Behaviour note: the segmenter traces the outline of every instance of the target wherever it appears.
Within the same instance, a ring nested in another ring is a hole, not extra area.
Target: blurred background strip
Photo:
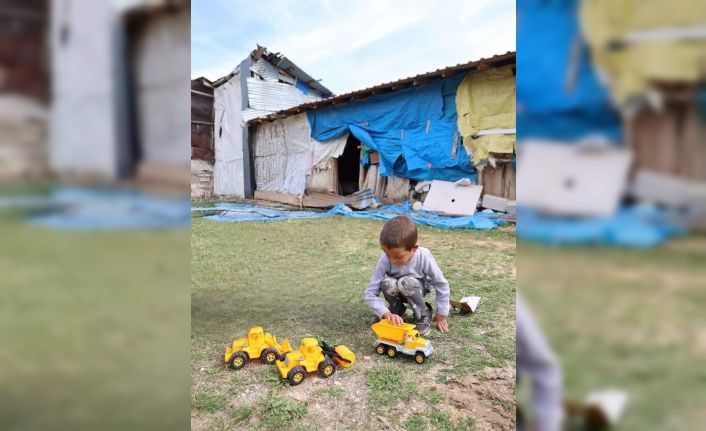
[[[176,429],[189,427],[189,281],[190,277],[189,151],[190,1],[131,0],[0,0],[0,275],[0,339],[0,430],[58,429]]]
[[[518,40],[517,113],[518,285],[556,358],[564,382],[553,390],[562,395],[563,429],[603,429],[609,425],[618,430],[685,430],[702,428],[706,417],[706,396],[702,389],[704,352],[706,293],[706,239],[704,232],[706,209],[706,31],[706,3],[699,1],[522,0],[517,2]],[[531,377],[520,384],[517,401],[526,423],[542,423],[542,410],[537,407]],[[533,367],[532,361],[522,364],[518,355],[518,372]],[[518,343],[532,343],[523,339],[518,320]]]

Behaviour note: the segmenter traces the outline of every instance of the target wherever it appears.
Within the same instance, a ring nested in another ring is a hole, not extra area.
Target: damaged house
[[[213,89],[213,83],[204,77],[191,80],[191,197],[195,199],[203,199],[211,196],[213,189],[213,164],[215,160],[213,137],[214,100]]]
[[[145,0],[86,2],[35,0],[5,2],[0,19],[0,69],[0,178],[9,181],[24,179],[40,181],[52,175],[63,179],[88,178],[100,181],[132,179],[137,176],[177,180],[185,188],[183,159],[187,150],[185,132],[188,102],[183,87],[186,81],[185,66],[189,64],[189,1]]]
[[[258,47],[235,68],[233,72],[213,83],[213,140],[214,144],[213,191],[215,195],[230,195],[249,198],[253,197],[254,183],[253,156],[251,143],[251,132],[248,122],[253,119],[309,102],[332,96],[331,91],[307,74],[286,57],[276,53],[270,53],[263,47]],[[192,100],[199,95],[192,91]],[[196,124],[192,123],[192,129]]]
[[[622,5],[620,11],[630,19],[614,20],[615,5],[609,0],[582,2],[578,11],[584,38],[596,67],[605,79],[613,103],[619,112],[625,132],[624,143],[634,154],[635,190],[638,198],[672,206],[690,205],[699,200],[702,210],[706,209],[706,104],[706,29],[703,22],[706,15],[706,3],[683,1],[666,3],[660,7],[645,8],[639,3]]]
[[[526,18],[518,23],[518,49],[526,63],[520,66],[524,72],[518,88],[518,117],[520,124],[520,200],[525,205],[547,214],[589,217],[609,217],[635,203],[675,209],[689,208],[696,213],[706,211],[706,128],[704,124],[706,102],[706,43],[703,21],[706,6],[701,2],[682,2],[644,9],[641,3],[620,4],[607,0],[567,3],[524,2],[521,13]],[[550,57],[541,57],[547,52],[556,53]],[[525,155],[537,163],[529,163]]]
[[[49,93],[48,59],[46,58],[49,9],[46,1],[8,1],[0,17],[0,182],[11,182],[21,180],[36,180],[46,175],[47,167],[46,128]]]
[[[131,180],[136,178],[143,183],[173,186],[183,193],[188,183],[185,157],[189,150],[186,128],[189,111],[189,97],[185,90],[190,53],[189,35],[190,17],[189,2],[182,0],[139,0],[99,2],[73,2],[69,0],[58,0],[50,3],[49,32],[52,98],[49,143],[49,162],[51,171],[63,178],[88,178],[100,181]]]
[[[267,112],[253,105],[236,113],[244,126],[242,160],[234,157],[240,155],[218,152],[219,135],[229,133],[236,115],[226,122],[227,113],[219,113],[218,95],[216,99],[214,134],[216,145],[215,166],[236,161],[227,173],[237,180],[218,185],[218,172],[214,172],[214,194],[232,194],[313,207],[327,207],[340,200],[340,195],[350,196],[343,201],[354,207],[368,201],[373,195],[388,201],[409,199],[411,187],[420,182],[432,180],[456,181],[465,178],[487,185],[495,195],[514,200],[515,92],[515,52],[509,53],[454,66],[337,96],[318,98],[278,109]],[[253,76],[247,82],[265,81]],[[236,193],[222,193],[223,186]],[[238,182],[241,177],[244,181],[242,188]]]

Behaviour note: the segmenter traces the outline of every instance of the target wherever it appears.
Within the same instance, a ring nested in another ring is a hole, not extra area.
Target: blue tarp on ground
[[[568,85],[572,60],[572,46],[581,35],[577,16],[578,0],[517,0],[518,21],[517,26],[517,68],[522,71],[517,75],[517,135],[521,142],[528,137],[570,142],[591,136],[600,135],[614,142],[620,141],[621,131],[619,117],[611,106],[607,89],[599,82],[591,61],[589,50],[584,42],[578,58],[574,85]]]
[[[421,87],[413,87],[371,97],[364,101],[352,101],[343,106],[329,106],[307,112],[312,138],[322,142],[338,137],[349,132],[372,150],[380,153],[380,175],[385,176],[395,176],[418,180],[440,180],[455,181],[462,178],[476,179],[476,172],[457,132],[455,100],[455,91],[464,76],[459,76],[450,79],[433,81]],[[456,155],[452,158],[454,140],[456,140]]]
[[[52,208],[49,212],[30,218],[29,222],[36,225],[63,230],[85,231],[104,230],[142,230],[183,229],[190,228],[189,197],[177,198],[149,195],[137,190],[131,190],[108,188],[59,188],[52,192],[47,201]]]
[[[543,215],[528,208],[518,208],[517,237],[524,239],[550,245],[584,245],[595,244],[633,248],[648,248],[658,245],[670,237],[687,232],[685,228],[672,220],[672,215],[667,211],[652,207],[631,207],[621,209],[614,215],[610,217],[578,218],[558,217]]]
[[[198,208],[192,208],[192,212],[217,212],[219,213],[203,217],[204,219],[221,222],[268,221],[283,221],[288,220],[326,218],[337,215],[348,217],[387,220],[402,214],[406,215],[418,224],[445,229],[466,229],[489,230],[506,222],[493,213],[478,213],[473,216],[455,217],[429,211],[412,211],[409,201],[399,204],[387,205],[374,210],[360,211],[353,211],[345,208],[344,204],[339,204],[327,211],[302,211],[263,207],[255,205],[242,203],[225,203],[217,204],[212,207]]]

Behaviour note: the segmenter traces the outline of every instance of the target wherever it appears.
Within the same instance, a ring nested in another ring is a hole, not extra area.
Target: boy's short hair
[[[416,224],[411,219],[404,215],[400,215],[393,218],[385,223],[380,234],[380,245],[390,248],[404,247],[407,250],[412,250],[417,243],[418,234]]]

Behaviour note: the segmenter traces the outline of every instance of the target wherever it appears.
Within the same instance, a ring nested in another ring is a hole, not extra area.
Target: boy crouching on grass
[[[378,261],[370,282],[364,294],[364,299],[378,318],[387,320],[393,324],[402,324],[406,309],[405,302],[411,307],[415,323],[421,336],[429,335],[432,319],[432,307],[425,302],[424,297],[434,288],[436,295],[437,314],[433,319],[441,332],[448,331],[447,318],[450,306],[449,302],[450,292],[448,283],[429,250],[418,245],[417,240],[417,229],[415,223],[406,216],[397,216],[385,223],[380,235],[380,242],[383,253]],[[381,292],[388,304],[386,305],[379,296]]]

